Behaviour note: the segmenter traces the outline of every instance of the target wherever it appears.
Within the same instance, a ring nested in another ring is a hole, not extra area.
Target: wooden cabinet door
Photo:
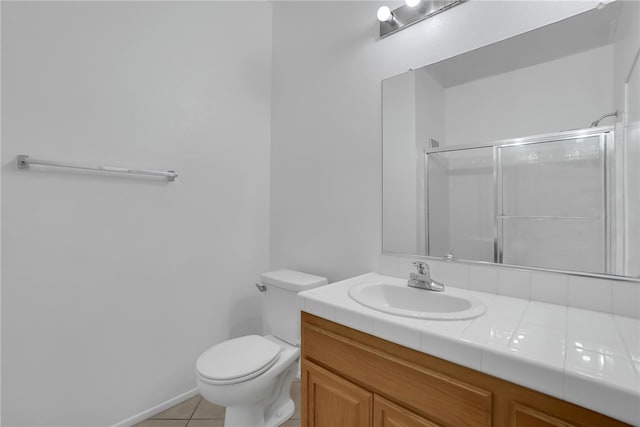
[[[372,427],[373,394],[366,390],[312,363],[305,360],[302,367],[302,427]]]
[[[441,426],[422,417],[383,398],[377,395],[374,398],[374,427],[441,427]]]
[[[512,404],[511,413],[511,421],[510,423],[511,427],[576,427],[576,425],[559,419],[551,415],[523,405],[517,404]]]

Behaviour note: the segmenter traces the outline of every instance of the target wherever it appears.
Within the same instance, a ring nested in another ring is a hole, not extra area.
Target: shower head
[[[597,127],[601,121],[605,118],[613,116],[618,117],[617,111],[614,111],[616,112],[606,114],[600,117],[596,120],[591,123],[590,127]]]

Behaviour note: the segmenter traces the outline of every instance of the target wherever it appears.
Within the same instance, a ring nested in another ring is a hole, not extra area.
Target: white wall
[[[377,39],[376,9],[384,2],[278,2],[273,5],[273,93],[272,114],[271,265],[275,267],[288,266],[326,275],[331,281],[373,270],[381,248],[381,81],[388,77],[462,53],[559,20],[596,6],[598,2],[568,2],[489,1],[473,0],[382,40]]]
[[[425,197],[425,149],[429,148],[429,142],[431,138],[444,143],[444,88],[429,74],[423,68],[397,75],[382,81],[382,139],[389,142],[382,145],[382,167],[385,176],[382,191],[385,202],[382,207],[382,240],[385,251],[394,253],[427,255]],[[443,195],[435,188],[437,196]]]
[[[383,116],[385,120],[383,128],[383,137],[394,143],[383,146],[383,166],[386,178],[383,182],[382,191],[387,202],[383,206],[382,214],[384,223],[382,240],[388,251],[397,253],[412,254],[419,253],[419,247],[416,243],[419,234],[417,226],[417,196],[418,192],[416,179],[418,167],[416,148],[416,95],[414,72],[408,72],[387,80],[383,81]]]
[[[587,127],[600,116],[614,111],[613,90],[613,44],[555,60],[452,87],[446,89],[446,138],[449,145],[481,143]]]
[[[268,267],[271,46],[271,4],[264,2],[68,2],[20,3],[2,2],[2,266],[2,426],[103,426],[116,423],[195,387],[194,361],[205,348],[230,336],[260,331],[260,301],[253,285]],[[16,170],[15,159],[18,154],[61,161],[176,170],[180,176],[176,181],[34,167],[30,171]],[[241,20],[222,18],[241,15]]]
[[[434,139],[445,146],[445,96],[444,89],[423,67],[414,72],[416,94],[415,98],[416,130],[416,178],[417,182],[415,198],[418,202],[416,215],[417,225],[417,249],[416,254],[427,255],[427,234],[430,241],[430,248],[447,248],[444,253],[448,252],[447,235],[439,230],[427,230],[425,194],[425,186],[429,184],[425,183],[425,150],[430,147],[430,140]],[[448,194],[443,186],[430,186],[429,193],[431,197],[440,202],[448,201]],[[448,209],[433,209],[430,205],[430,218],[435,221],[434,217],[440,216],[438,224],[448,224]],[[442,173],[445,169],[438,169],[435,173]],[[394,140],[388,138],[383,134],[383,140]],[[386,128],[386,123],[383,123],[383,133]],[[383,163],[385,160],[385,153],[383,153]],[[383,118],[387,117],[383,110]],[[384,171],[387,164],[383,164]],[[383,225],[383,233],[386,226]]]

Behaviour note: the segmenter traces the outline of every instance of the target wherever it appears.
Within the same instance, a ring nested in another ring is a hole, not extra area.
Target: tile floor
[[[210,403],[198,395],[186,401],[176,405],[142,422],[135,425],[134,427],[223,427],[225,410],[224,408]],[[300,427],[300,410],[299,406],[300,398],[300,382],[296,380],[292,383],[291,392],[296,408],[295,412],[291,419],[284,423],[281,427]]]

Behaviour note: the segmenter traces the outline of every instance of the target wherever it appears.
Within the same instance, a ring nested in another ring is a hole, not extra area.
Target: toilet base
[[[259,405],[247,406],[230,406],[226,407],[225,414],[224,427],[242,427],[257,426],[262,427],[264,424],[264,417],[263,406],[258,404]]]
[[[293,401],[290,399],[285,404],[272,415],[269,419],[265,420],[265,427],[275,427],[279,426],[289,419],[293,415],[295,411],[295,406]]]
[[[269,402],[263,400],[254,404],[244,405],[230,405],[226,407],[224,427],[277,427],[281,425],[293,415],[295,411],[295,406],[290,394],[290,388],[297,371],[297,367],[298,363],[293,363],[284,372],[280,374],[277,381],[268,395],[272,396]]]
[[[278,427],[290,418],[295,413],[295,404],[290,398],[289,401],[273,412],[273,414],[267,419],[265,419],[264,408],[262,405],[233,407],[231,406],[226,408],[224,427]]]

